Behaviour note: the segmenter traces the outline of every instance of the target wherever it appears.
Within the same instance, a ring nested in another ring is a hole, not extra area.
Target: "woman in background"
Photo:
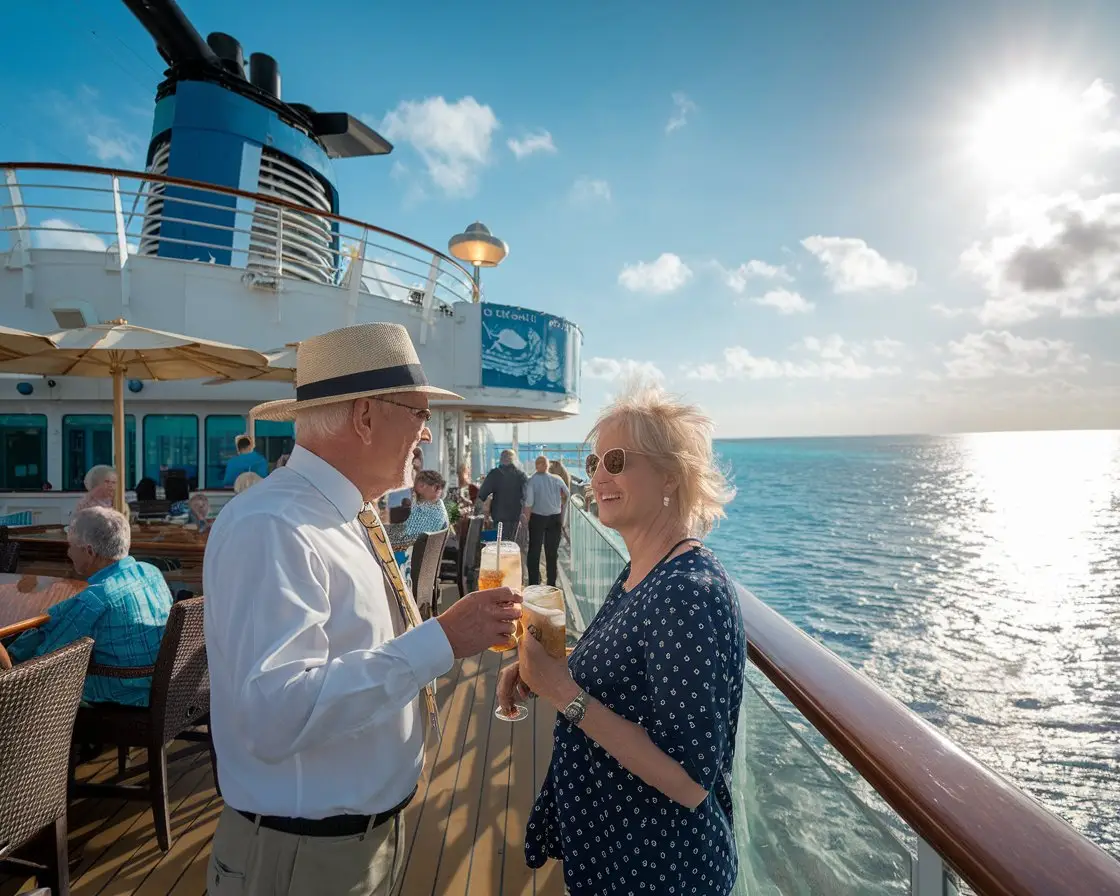
[[[95,465],[88,470],[84,478],[84,485],[87,491],[86,495],[80,500],[75,508],[75,513],[79,511],[93,507],[103,507],[112,508],[117,484],[117,471],[110,465]]]
[[[723,566],[701,542],[734,494],[713,461],[711,420],[694,407],[677,402],[657,388],[625,393],[605,410],[592,432],[596,452],[587,458],[587,471],[600,508],[599,521],[621,533],[631,558],[568,659],[550,657],[533,637],[520,639],[518,661],[502,671],[497,689],[500,706],[511,711],[515,698],[534,693],[562,713],[555,726],[551,763],[528,823],[525,839],[526,863],[537,869],[550,858],[562,860],[565,885],[572,896],[587,896],[612,891],[728,896],[738,872],[730,784],[747,648],[736,592]]]
[[[240,474],[236,479],[233,486],[235,494],[240,494],[249,488],[263,480],[263,477],[252,471],[247,471]]]
[[[210,505],[208,497],[203,492],[197,492],[189,498],[189,523],[196,525],[199,533],[205,533],[210,525],[209,517]]]

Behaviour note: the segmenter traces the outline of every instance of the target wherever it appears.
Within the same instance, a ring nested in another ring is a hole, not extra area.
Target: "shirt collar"
[[[354,520],[365,504],[357,487],[334,467],[314,453],[299,445],[295,445],[284,469],[289,469],[303,477],[337,508],[344,520]]]
[[[130,567],[136,564],[136,559],[130,556],[126,556],[88,577],[87,582],[90,585],[95,585],[119,571]]]

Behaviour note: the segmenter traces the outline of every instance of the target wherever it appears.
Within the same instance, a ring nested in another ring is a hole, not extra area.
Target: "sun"
[[[1013,184],[1031,183],[1044,180],[1069,166],[1086,140],[1090,113],[1084,94],[1044,82],[1027,82],[999,91],[980,104],[966,138],[968,153],[985,177],[997,182]]]

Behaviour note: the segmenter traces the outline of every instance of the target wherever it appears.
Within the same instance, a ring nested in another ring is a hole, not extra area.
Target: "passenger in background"
[[[95,465],[88,470],[84,478],[84,483],[87,493],[78,503],[75,509],[75,513],[93,507],[112,508],[117,482],[117,471],[110,465]]]
[[[250,436],[244,434],[238,436],[235,442],[238,454],[227,462],[223,483],[224,488],[233,488],[240,474],[252,471],[262,478],[269,474],[268,460],[253,449],[253,442]]]
[[[547,585],[556,586],[558,571],[558,551],[563,529],[563,522],[569,498],[568,487],[560,477],[549,472],[547,457],[539,456],[535,462],[536,472],[529,478],[525,490],[525,513],[528,520],[529,535],[527,557],[528,585],[540,585],[540,564],[542,545],[544,550],[546,563]]]
[[[604,880],[624,882],[625,892],[730,894],[738,874],[730,784],[746,657],[745,635],[736,591],[723,567],[702,542],[734,493],[713,462],[712,422],[695,407],[679,403],[655,387],[626,393],[605,410],[592,432],[596,452],[587,458],[587,471],[600,506],[599,521],[621,533],[631,558],[568,659],[550,657],[534,638],[520,638],[518,662],[502,670],[497,699],[505,711],[531,692],[559,711],[550,766],[528,822],[525,840],[526,863],[537,869],[550,858],[562,860],[565,884],[573,896],[603,892]]]
[[[128,519],[112,508],[95,507],[76,512],[70,521],[68,555],[79,576],[88,580],[88,588],[48,609],[50,621],[17,637],[7,649],[14,664],[45,654],[87,635],[94,639],[93,662],[114,667],[141,667],[155,664],[173,598],[161,573],[152,566],[129,557],[131,530]],[[86,702],[148,706],[151,678],[121,678],[88,676],[82,693]]]
[[[554,460],[549,463],[549,472],[557,476],[563,480],[568,489],[569,497],[569,501],[565,502],[562,523],[562,533],[565,541],[570,545],[570,532],[569,527],[571,500],[571,475],[561,460]]]
[[[207,531],[210,525],[209,519],[210,503],[208,498],[203,492],[197,492],[189,498],[189,523],[196,525],[200,534]]]
[[[517,532],[523,509],[527,476],[516,464],[516,460],[513,450],[506,449],[501,452],[499,464],[487,474],[479,492],[479,499],[484,502],[491,499],[489,515],[495,524],[501,523],[503,527],[503,540],[514,541]]]
[[[412,504],[412,508],[405,525],[405,534],[407,539],[414,539],[420,534],[434,532],[449,528],[449,518],[447,510],[442,500],[443,491],[446,486],[446,479],[436,470],[423,470],[416,476],[413,488],[415,499]]]
[[[257,483],[261,482],[263,477],[252,471],[246,471],[239,475],[236,480],[233,487],[236,494],[240,494]]]
[[[189,501],[190,493],[188,481],[183,475],[174,476],[170,474],[166,477],[164,486],[165,498],[170,504],[169,515],[173,517],[189,515]]]
[[[149,477],[143,477],[137,483],[135,489],[136,501],[155,501],[157,498],[157,486],[155,480]]]

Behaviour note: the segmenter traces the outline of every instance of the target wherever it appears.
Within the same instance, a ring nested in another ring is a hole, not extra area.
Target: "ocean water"
[[[1108,850],[1120,857],[1120,432],[1044,432],[942,436],[724,441],[716,446],[739,492],[709,542],[734,578],[964,747]],[[835,754],[817,763],[801,741],[820,747],[822,740],[782,706],[773,689],[756,671],[750,677],[762,694],[747,690],[738,749],[742,759],[736,774],[740,842],[741,888],[749,893],[909,893],[905,833],[854,805],[839,781],[858,785]],[[776,714],[762,699],[774,699]]]
[[[708,541],[734,577],[766,602],[1103,847],[1120,856],[1120,432],[1049,432],[912,437],[733,441],[717,446],[739,491],[724,522]],[[765,751],[775,740],[758,737],[752,748]],[[749,782],[744,800],[757,797],[756,782]],[[775,818],[760,819],[762,834]]]

